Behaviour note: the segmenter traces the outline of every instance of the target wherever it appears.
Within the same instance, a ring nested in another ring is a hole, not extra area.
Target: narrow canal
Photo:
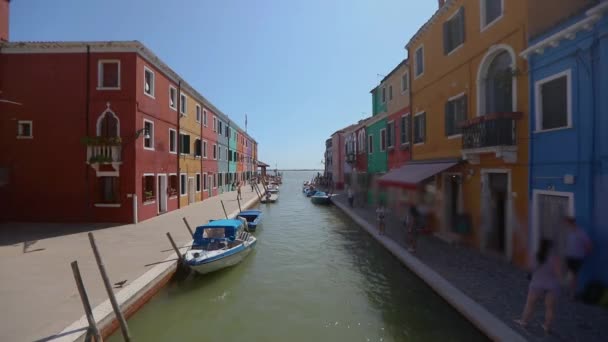
[[[204,276],[192,275],[183,280],[172,282],[127,322],[135,341],[380,341],[479,341],[487,340],[478,330],[459,314],[364,231],[335,207],[314,206],[301,192],[302,181],[311,179],[313,172],[286,172],[280,191],[280,200],[275,204],[261,205],[265,214],[263,223],[255,234],[259,239],[255,251],[237,266]],[[121,341],[120,333],[116,333],[108,341]]]

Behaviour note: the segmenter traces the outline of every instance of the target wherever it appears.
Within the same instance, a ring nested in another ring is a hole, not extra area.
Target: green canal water
[[[173,281],[128,321],[133,340],[138,341],[447,341],[487,341],[481,333],[365,232],[335,207],[314,206],[301,192],[302,181],[311,179],[313,172],[285,172],[279,200],[276,204],[262,205],[265,217],[256,234],[259,240],[255,250],[240,265],[207,275],[191,275],[184,279]],[[122,341],[120,333],[116,332],[108,341]]]

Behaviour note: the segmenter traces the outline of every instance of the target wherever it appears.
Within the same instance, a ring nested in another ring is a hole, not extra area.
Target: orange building
[[[485,251],[494,252],[520,264],[524,262],[527,248],[528,176],[528,81],[526,60],[518,56],[527,46],[527,0],[449,0],[442,3],[436,13],[419,29],[406,46],[410,59],[411,103],[413,134],[412,164],[423,171],[427,178],[423,183],[432,195],[430,202],[437,214],[433,220],[438,236],[465,241]]]

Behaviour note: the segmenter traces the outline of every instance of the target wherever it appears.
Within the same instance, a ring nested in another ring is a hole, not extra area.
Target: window
[[[571,110],[571,96],[570,83],[571,71],[569,70],[536,82],[536,130],[540,131],[568,127],[572,125]]]
[[[208,126],[207,113],[207,112],[204,108],[203,111],[203,124],[206,128]]]
[[[381,97],[382,103],[385,103],[386,101],[386,88],[384,87],[382,87],[381,92]]]
[[[145,202],[153,202],[155,199],[155,179],[154,174],[144,174],[143,177],[143,183],[142,190],[143,188],[142,201]]]
[[[195,139],[195,145],[194,143],[195,149],[195,157],[201,157],[202,151],[201,140],[199,139]]]
[[[213,144],[213,159],[216,160],[217,158],[217,145],[215,144]]]
[[[231,160],[230,157],[229,151],[227,147],[225,150],[225,151],[227,160]]]
[[[203,190],[208,190],[208,180],[207,173],[203,173]]]
[[[185,196],[187,193],[187,175],[185,174],[180,174],[180,194],[181,196]]]
[[[207,141],[203,140],[203,144],[202,149],[203,158],[207,159]]]
[[[151,121],[144,119],[144,149],[153,150],[154,150],[154,123]]]
[[[232,151],[229,151],[229,153],[228,158],[229,156],[228,160],[231,161],[233,160],[233,156]]]
[[[172,153],[177,153],[177,134],[176,130],[172,129],[169,129],[169,152]]]
[[[449,100],[445,105],[445,135],[449,137],[459,135],[463,132],[459,124],[466,120],[467,116],[467,95],[460,95],[456,97]]]
[[[497,21],[502,17],[503,9],[503,0],[480,0],[481,2],[480,10],[481,14],[481,29],[484,30],[492,24]]]
[[[198,173],[196,175],[196,192],[201,192],[201,175],[202,174]]]
[[[416,114],[414,118],[414,144],[420,144],[425,142],[426,132],[426,113],[422,112],[423,113]]]
[[[218,186],[221,187],[223,186],[223,181],[224,181],[223,177],[224,179],[223,173],[219,173],[218,176]]]
[[[409,72],[406,71],[402,76],[401,79],[401,89],[402,93],[404,93],[408,91],[409,87]]]
[[[387,124],[386,133],[386,144],[388,148],[390,148],[394,147],[394,132],[395,126],[394,121],[392,121]]]
[[[180,134],[181,147],[180,145],[181,151],[179,152],[183,155],[187,155],[190,154],[190,135],[181,133]]]
[[[409,140],[410,132],[410,126],[409,115],[405,115],[401,117],[400,134],[400,141],[402,145],[409,143],[410,139]]]
[[[29,139],[33,138],[33,126],[32,121],[27,121],[21,120],[17,122],[17,138],[20,139]]]
[[[213,187],[214,189],[217,188],[217,174],[213,174]]]
[[[513,61],[508,51],[504,50],[494,56],[488,68],[486,75],[481,85],[483,93],[479,96],[484,100],[485,108],[485,114],[504,112],[513,112],[513,75],[511,67]]]
[[[226,127],[225,133],[225,137],[229,138],[231,133],[231,129],[230,127]]]
[[[144,67],[144,93],[154,98],[155,94],[155,76],[153,72],[149,69],[146,67]]]
[[[393,89],[392,85],[389,85],[389,100],[390,102],[393,98]]]
[[[98,89],[120,89],[120,61],[116,60],[100,60],[98,66]]]
[[[222,135],[223,131],[223,122],[218,120],[218,134],[221,135]]]
[[[415,59],[414,63],[415,69],[415,74],[416,78],[420,77],[424,72],[424,48],[425,47],[421,46],[415,51]]]
[[[179,185],[178,182],[178,178],[176,174],[174,174],[169,176],[169,187],[168,191],[169,193],[169,197],[173,197],[178,195],[178,189]]]
[[[201,121],[201,106],[197,104],[196,105],[196,120],[199,124]]]
[[[370,135],[368,137],[368,152],[369,154],[373,153],[373,137],[374,136]]]
[[[104,204],[116,204],[120,203],[119,186],[119,177],[98,177],[99,190],[97,202]]]
[[[214,115],[213,120],[213,131],[216,132],[217,132],[217,119]]]
[[[187,99],[186,95],[182,93],[181,95],[180,93],[180,113],[184,115],[185,117],[187,114]]]
[[[169,107],[175,110],[177,109],[177,89],[172,86],[170,86],[169,89]]]
[[[384,152],[385,150],[386,152],[387,144],[387,134],[386,129],[382,129],[380,132],[380,151]]]
[[[465,39],[465,30],[464,11],[464,7],[461,7],[448,21],[444,22],[443,27],[443,40],[444,54],[448,55],[450,53],[463,44]]]

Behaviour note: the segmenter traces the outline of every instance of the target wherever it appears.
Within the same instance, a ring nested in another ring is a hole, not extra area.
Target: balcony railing
[[[506,146],[516,146],[516,121],[523,115],[520,113],[494,113],[472,119],[467,121],[462,124],[462,149],[466,150],[491,147]]]
[[[121,155],[121,145],[88,145],[87,148],[87,162],[90,164],[98,163],[101,164],[120,163],[122,162]]]

